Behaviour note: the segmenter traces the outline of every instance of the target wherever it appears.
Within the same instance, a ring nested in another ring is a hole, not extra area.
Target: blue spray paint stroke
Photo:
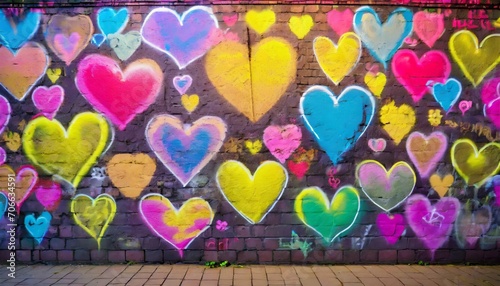
[[[99,10],[97,14],[97,24],[99,28],[106,37],[110,34],[120,33],[126,26],[129,20],[129,13],[127,8],[121,8],[116,12],[111,8],[107,7]]]
[[[10,51],[14,52],[24,45],[28,41],[32,38],[37,31],[39,26],[39,23],[41,18],[41,14],[37,12],[28,11],[23,16],[21,21],[15,18],[16,26],[14,27],[11,26],[11,19],[0,10],[0,44],[6,46]]]
[[[447,80],[445,84],[439,83],[435,83],[432,88],[432,92],[435,99],[441,106],[447,113],[453,105],[457,102],[461,94],[462,90],[462,86],[460,82],[453,78]]]
[[[25,226],[28,231],[39,244],[43,241],[45,235],[49,228],[52,217],[50,213],[45,210],[36,220],[34,214],[26,215],[24,222]]]
[[[0,220],[2,219],[7,209],[8,203],[8,199],[6,195],[2,192],[0,192]]]

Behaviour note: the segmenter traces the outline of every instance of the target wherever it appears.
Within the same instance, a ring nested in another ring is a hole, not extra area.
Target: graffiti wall
[[[81,263],[172,262],[194,263],[226,260],[237,263],[500,263],[500,11],[493,1],[387,1],[390,5],[363,3],[344,5],[206,5],[174,6],[160,2],[139,6],[124,2],[111,6],[59,5],[59,1],[20,8],[6,6],[0,12],[0,258],[4,263],[13,255],[18,262]]]

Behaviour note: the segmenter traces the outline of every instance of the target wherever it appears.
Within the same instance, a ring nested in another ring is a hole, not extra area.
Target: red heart
[[[288,167],[291,173],[292,173],[300,180],[302,179],[308,170],[310,166],[309,162],[304,161],[296,162],[292,161],[288,161],[287,164]]]

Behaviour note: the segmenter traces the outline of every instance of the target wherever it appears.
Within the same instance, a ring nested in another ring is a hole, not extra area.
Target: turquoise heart
[[[137,31],[131,31],[126,34],[112,34],[108,36],[109,43],[111,47],[119,58],[123,61],[127,60],[139,47],[141,43],[141,34]]]
[[[446,81],[445,85],[441,83],[436,83],[433,85],[432,92],[436,101],[437,101],[447,113],[451,107],[455,104],[461,95],[462,87],[461,83],[457,79],[451,78]]]
[[[32,214],[26,215],[25,220],[24,219],[25,226],[28,231],[36,241],[40,244],[49,228],[52,217],[50,213],[46,211],[44,211],[36,220],[34,214]]]
[[[129,14],[127,8],[121,8],[116,12],[111,8],[107,7],[99,10],[97,14],[97,23],[99,28],[105,36],[112,34],[119,33],[123,30],[128,22],[129,18]]]

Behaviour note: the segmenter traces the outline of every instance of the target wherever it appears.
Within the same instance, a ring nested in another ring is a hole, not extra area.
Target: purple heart
[[[184,75],[182,76],[176,76],[173,78],[173,82],[175,89],[180,93],[178,94],[184,95],[186,92],[190,87],[192,83],[192,79],[190,75]]]
[[[381,234],[384,236],[389,244],[395,244],[399,239],[405,229],[405,224],[403,215],[399,214],[389,215],[385,213],[380,213],[377,217],[376,222]]]
[[[489,229],[491,225],[492,219],[492,213],[490,207],[485,205],[473,212],[463,209],[460,213],[455,224],[455,233],[456,239],[460,246],[463,247],[468,246],[473,248],[477,242]]]
[[[176,11],[164,7],[155,9],[147,16],[141,29],[141,34],[145,42],[155,48],[165,53],[174,60],[181,70],[195,60],[201,57],[211,48],[214,43],[211,39],[211,36],[218,27],[218,21],[210,8],[198,6],[194,6],[180,16]]]
[[[11,107],[7,99],[0,95],[0,134],[3,132],[8,123],[10,119],[11,113]]]
[[[458,215],[460,208],[460,203],[457,198],[451,197],[442,197],[437,203],[432,206],[428,198],[420,194],[415,194],[407,200],[405,211],[406,219],[418,238],[423,242],[425,246],[431,250],[433,257],[435,251],[443,245],[448,240],[453,228],[453,224]]]

